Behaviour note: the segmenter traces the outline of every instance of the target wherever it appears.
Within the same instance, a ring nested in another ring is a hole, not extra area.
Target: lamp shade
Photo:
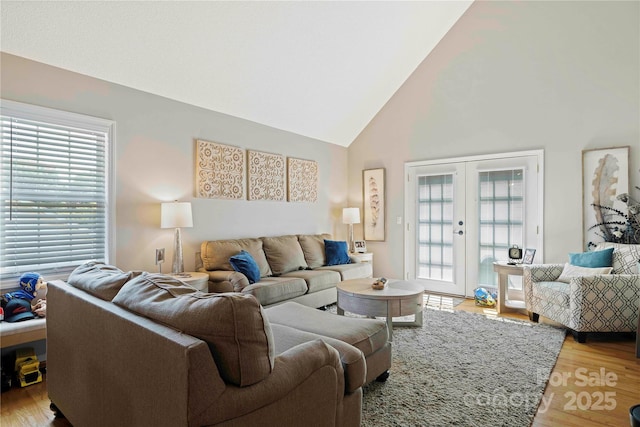
[[[171,202],[161,203],[161,228],[178,228],[193,227],[193,222],[191,204],[190,202],[179,202]]]
[[[343,215],[342,222],[345,224],[356,224],[360,223],[360,212],[359,208],[355,207],[357,208],[343,208]]]

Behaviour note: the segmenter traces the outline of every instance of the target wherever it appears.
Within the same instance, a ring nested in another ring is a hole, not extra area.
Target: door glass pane
[[[497,276],[493,270],[493,261],[508,261],[508,248],[514,245],[523,246],[524,203],[523,188],[524,169],[514,169],[510,170],[479,172],[479,255],[479,272],[478,279],[481,286],[497,287]],[[510,276],[510,287],[521,288],[521,283],[517,277]]]
[[[418,222],[416,278],[439,280],[453,282],[453,174],[426,176],[418,177],[417,202]]]

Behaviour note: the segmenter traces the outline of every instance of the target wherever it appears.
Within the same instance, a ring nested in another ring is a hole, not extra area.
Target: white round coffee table
[[[381,290],[375,290],[371,286],[375,279],[367,278],[347,280],[337,284],[337,313],[343,316],[345,311],[371,317],[385,317],[387,322],[389,334],[389,340],[392,342],[393,326],[422,326],[422,317],[424,287],[408,281],[389,279],[386,287]],[[393,322],[392,317],[415,315],[415,322]]]

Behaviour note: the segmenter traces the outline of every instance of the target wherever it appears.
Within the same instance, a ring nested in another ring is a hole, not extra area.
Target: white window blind
[[[16,109],[6,108],[4,100],[0,117],[1,128],[0,245],[0,277],[3,281],[18,276],[27,271],[35,271],[45,276],[65,273],[88,260],[108,261],[109,211],[108,203],[109,149],[111,122],[70,113],[56,112],[31,106]]]

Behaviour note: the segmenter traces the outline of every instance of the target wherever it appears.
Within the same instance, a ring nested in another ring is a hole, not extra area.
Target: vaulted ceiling
[[[5,52],[291,132],[330,143],[348,146],[431,51],[471,4],[473,0],[408,2],[386,1],[339,1],[255,2],[233,1],[4,1],[0,2],[0,49]]]

